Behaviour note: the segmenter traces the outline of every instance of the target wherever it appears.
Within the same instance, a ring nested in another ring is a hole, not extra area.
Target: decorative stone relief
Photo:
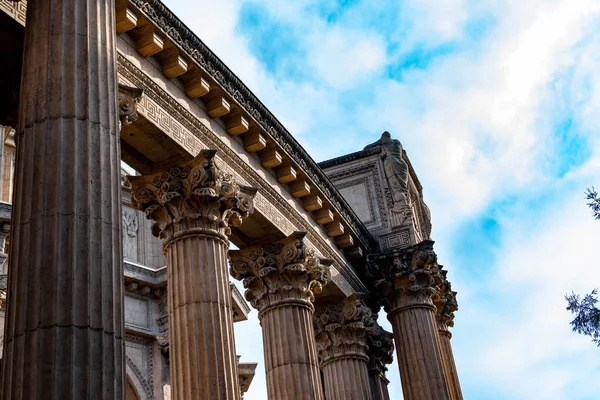
[[[19,1],[21,2],[15,2],[11,0],[0,0],[0,10],[5,12],[19,23],[24,26],[26,21],[26,16],[27,2],[24,0]]]
[[[440,332],[450,335],[449,328],[454,326],[454,317],[455,313],[458,309],[458,304],[456,298],[457,292],[452,290],[451,283],[447,278],[447,271],[442,269],[443,267],[439,265],[443,278],[443,282],[438,288],[434,298],[434,304],[436,308],[436,315]]]
[[[374,332],[375,318],[372,312],[357,296],[353,295],[341,304],[330,304],[318,307],[313,318],[315,327],[315,336],[318,348],[319,356],[322,367],[330,361],[339,357],[353,357],[367,360],[367,346],[366,337]]]
[[[403,249],[368,256],[366,270],[366,275],[372,279],[374,289],[379,293],[378,300],[388,313],[409,307],[427,305],[433,308],[432,298],[444,280],[437,263],[437,257],[433,249],[433,241],[428,240]]]
[[[123,206],[122,210],[123,232],[122,230],[123,240],[123,257],[128,260],[134,261],[138,261],[138,244],[137,235],[139,227],[139,223],[136,209],[131,209],[126,206]]]
[[[168,303],[167,296],[164,297],[158,301],[158,312],[159,316],[156,320],[160,331],[163,332],[167,330],[168,328]]]
[[[120,84],[118,85],[119,93],[118,97],[119,103],[119,115],[121,127],[129,125],[138,119],[138,115],[136,106],[142,96],[143,90],[138,88],[137,88]]]
[[[386,365],[393,363],[393,355],[394,349],[393,334],[384,330],[380,325],[376,324],[373,329],[373,333],[367,336],[367,343],[369,350],[368,352],[369,356],[369,370],[384,376],[387,369]]]
[[[141,385],[148,399],[154,399],[154,353],[152,347],[152,341],[147,339],[131,335],[126,335],[126,365],[130,368],[134,375]]]
[[[165,171],[145,176],[132,176],[128,178],[132,185],[132,204],[146,213],[147,218],[153,220],[152,231],[153,235],[165,240],[165,248],[175,236],[190,232],[208,234],[221,237],[225,241],[230,233],[230,226],[238,226],[246,216],[253,212],[253,198],[257,190],[250,187],[238,185],[229,174],[222,172],[212,163],[216,150],[202,150],[196,158],[177,167],[171,168]]]
[[[186,130],[199,146],[217,149],[224,164],[231,166],[249,185],[260,188],[260,194],[264,199],[264,203],[272,213],[266,215],[274,215],[278,217],[277,223],[284,223],[282,231],[291,233],[299,230],[307,232],[307,239],[327,258],[335,260],[334,266],[348,283],[352,285],[353,290],[363,292],[367,290],[356,274],[344,259],[331,249],[331,244],[312,228],[311,224],[298,214],[296,210],[268,183],[255,171],[249,168],[236,152],[215,137],[213,132],[132,63],[119,53],[118,58],[118,70],[120,77],[134,85],[144,89],[144,95],[138,106],[138,111],[147,117],[142,107],[145,99],[151,99],[156,106],[163,110],[161,114],[178,121]],[[376,247],[371,237],[356,233],[365,248]],[[195,150],[187,150],[192,154],[198,154],[200,147]],[[259,195],[254,201],[260,201]],[[260,206],[261,213],[264,209]]]
[[[319,293],[324,285],[330,280],[329,266],[331,261],[318,258],[308,249],[304,242],[305,232],[296,232],[287,238],[272,244],[251,247],[243,250],[229,251],[231,262],[230,274],[236,279],[242,280],[246,290],[245,297],[259,312],[282,303],[295,302],[312,307],[315,293]]]

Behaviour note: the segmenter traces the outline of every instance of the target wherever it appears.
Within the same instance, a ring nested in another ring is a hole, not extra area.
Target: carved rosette
[[[433,296],[443,281],[443,277],[438,267],[436,254],[433,249],[433,241],[427,240],[415,245],[399,250],[368,256],[366,270],[367,276],[372,279],[372,284],[378,296],[377,300],[388,313],[400,311],[407,308],[424,306],[434,309]]]
[[[143,89],[128,86],[121,84],[118,85],[119,116],[121,127],[129,125],[138,119],[138,115],[136,107],[143,93]]]
[[[231,262],[230,274],[236,279],[243,280],[243,284],[246,289],[245,297],[259,312],[259,318],[266,309],[282,304],[297,303],[313,309],[314,294],[319,293],[330,278],[329,267],[331,261],[316,257],[305,245],[304,240],[305,232],[295,232],[287,238],[272,244],[255,246],[246,249],[228,252]]]
[[[256,188],[238,185],[231,176],[218,170],[213,161],[216,150],[202,150],[196,158],[177,167],[146,176],[127,176],[132,186],[132,204],[146,213],[147,218],[153,220],[152,233],[165,241],[165,249],[172,240],[181,237],[200,234],[216,236],[226,241],[230,232],[230,226],[239,226],[243,219],[253,212],[253,199],[256,192]]]
[[[367,350],[367,336],[374,333],[375,317],[370,309],[360,299],[353,295],[340,304],[331,304],[318,307],[313,318],[315,329],[315,335],[321,366],[324,367],[328,362],[342,358],[357,358],[368,361]]]
[[[454,319],[455,313],[458,309],[458,304],[456,298],[457,292],[453,291],[452,292],[451,283],[446,276],[448,271],[442,270],[441,271],[443,278],[442,284],[438,288],[437,292],[433,298],[436,309],[436,316],[439,332],[451,337],[451,334],[449,328],[454,326]],[[443,269],[441,265],[439,269]]]
[[[376,324],[373,329],[373,333],[367,336],[367,344],[369,348],[368,354],[369,356],[369,369],[370,373],[376,373],[382,376],[384,376],[387,369],[386,365],[393,363],[393,355],[394,349],[393,334],[384,330],[380,325]]]

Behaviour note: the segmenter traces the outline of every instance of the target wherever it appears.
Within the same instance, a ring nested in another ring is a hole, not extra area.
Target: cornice
[[[223,162],[231,166],[235,166],[235,171],[250,185],[259,189],[259,193],[270,203],[276,205],[288,218],[297,229],[307,232],[307,238],[319,251],[324,257],[334,260],[336,269],[352,287],[356,292],[368,292],[367,288],[359,278],[354,270],[350,271],[350,264],[331,249],[327,243],[313,228],[305,219],[301,217],[291,205],[281,199],[280,194],[255,171],[250,168],[244,168],[238,154],[216,137],[214,133],[195,116],[179,103],[168,93],[124,56],[118,52],[117,58],[119,74],[137,87],[144,90],[144,95],[153,100],[173,116],[202,142],[208,148],[216,149]]]
[[[320,162],[318,165],[320,168],[325,169],[359,159],[369,157],[369,156],[381,153],[381,147],[375,147],[367,149],[348,154],[338,157]]]
[[[142,14],[189,57],[199,65],[214,81],[229,96],[248,114],[272,141],[276,143],[313,183],[322,192],[324,196],[368,252],[375,251],[377,247],[377,243],[354,212],[317,164],[279,121],[250,90],[186,25],[159,0],[129,0],[130,4]]]

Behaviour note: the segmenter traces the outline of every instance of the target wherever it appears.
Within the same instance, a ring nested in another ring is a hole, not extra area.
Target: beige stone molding
[[[437,257],[433,249],[434,242],[429,239],[416,245],[395,251],[368,256],[367,271],[367,276],[373,279],[373,287],[379,294],[378,300],[389,314],[399,312],[407,308],[418,307],[434,308],[432,299],[437,289],[442,283],[443,277],[439,270],[437,263]]]
[[[375,317],[370,309],[357,296],[353,295],[340,304],[329,304],[322,306],[317,306],[314,318],[315,332],[322,369],[328,363],[338,358],[358,358],[367,361],[367,336],[374,333]]]
[[[259,316],[268,309],[282,304],[297,303],[313,309],[314,295],[320,292],[322,288],[330,279],[329,267],[331,261],[316,257],[309,250],[304,242],[305,232],[296,232],[282,240],[272,244],[255,246],[242,250],[230,251],[231,266],[230,271],[234,279],[243,280],[246,289],[245,297],[259,312]]]
[[[244,217],[251,213],[253,208],[253,198],[257,189],[239,185],[229,175],[218,170],[213,161],[216,150],[202,150],[199,155],[190,161],[162,172],[144,176],[131,176],[127,178],[132,186],[132,204],[139,209],[146,212],[147,217],[155,221],[152,227],[153,234],[165,240],[165,248],[175,239],[188,235],[204,234],[217,236],[226,241],[231,226],[238,226]]]

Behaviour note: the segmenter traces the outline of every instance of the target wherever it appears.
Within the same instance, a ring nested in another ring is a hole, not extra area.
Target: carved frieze
[[[231,262],[230,272],[235,279],[242,280],[246,289],[245,298],[261,313],[271,307],[285,303],[296,303],[311,307],[314,300],[314,294],[320,292],[322,288],[330,279],[329,266],[331,261],[318,258],[309,250],[304,242],[305,232],[295,232],[287,238],[272,244],[254,246],[243,250],[229,251]]]
[[[328,243],[288,202],[283,199],[278,191],[262,178],[260,174],[248,167],[235,151],[219,140],[211,129],[204,124],[132,63],[119,53],[118,58],[118,69],[119,75],[131,84],[144,89],[144,96],[138,106],[138,111],[144,113],[142,107],[149,98],[162,111],[159,116],[170,118],[169,126],[176,126],[175,120],[183,126],[181,140],[185,143],[193,143],[195,149],[199,142],[205,147],[218,149],[218,154],[224,165],[230,166],[236,173],[236,178],[242,178],[248,185],[260,188],[260,192],[255,197],[255,206],[287,234],[299,230],[307,232],[306,240],[315,246],[316,250],[326,258],[335,260],[334,267],[352,287],[354,291],[364,292],[368,290],[345,260],[333,251]],[[190,154],[197,154],[200,148],[196,150],[190,149]],[[172,130],[164,132],[175,132]]]
[[[426,306],[434,309],[433,296],[444,280],[437,263],[437,257],[433,249],[433,241],[427,240],[415,245],[398,250],[368,256],[366,271],[367,276],[372,279],[372,284],[377,293],[376,297],[378,302],[383,306],[388,313],[415,306]]]
[[[315,333],[321,367],[334,359],[343,358],[360,358],[367,361],[367,336],[374,333],[375,317],[372,312],[357,296],[353,295],[340,304],[330,304],[317,307],[314,317]]]
[[[175,44],[181,48],[193,60],[227,93],[233,98],[240,108],[244,109],[273,141],[278,144],[281,148],[315,184],[338,212],[367,249],[371,248],[374,244],[370,236],[353,211],[348,207],[343,199],[314,161],[294,138],[229,68],[192,32],[158,0],[130,0],[133,4]]]
[[[238,226],[247,215],[253,211],[253,198],[257,189],[238,185],[231,176],[220,171],[214,164],[213,159],[215,154],[215,150],[202,150],[196,158],[177,167],[169,168],[168,170],[145,176],[132,176],[128,178],[132,186],[132,205],[145,212],[148,218],[154,221],[151,232],[165,241],[165,247],[176,237],[191,233],[215,235],[225,240],[230,233],[230,226]]]

